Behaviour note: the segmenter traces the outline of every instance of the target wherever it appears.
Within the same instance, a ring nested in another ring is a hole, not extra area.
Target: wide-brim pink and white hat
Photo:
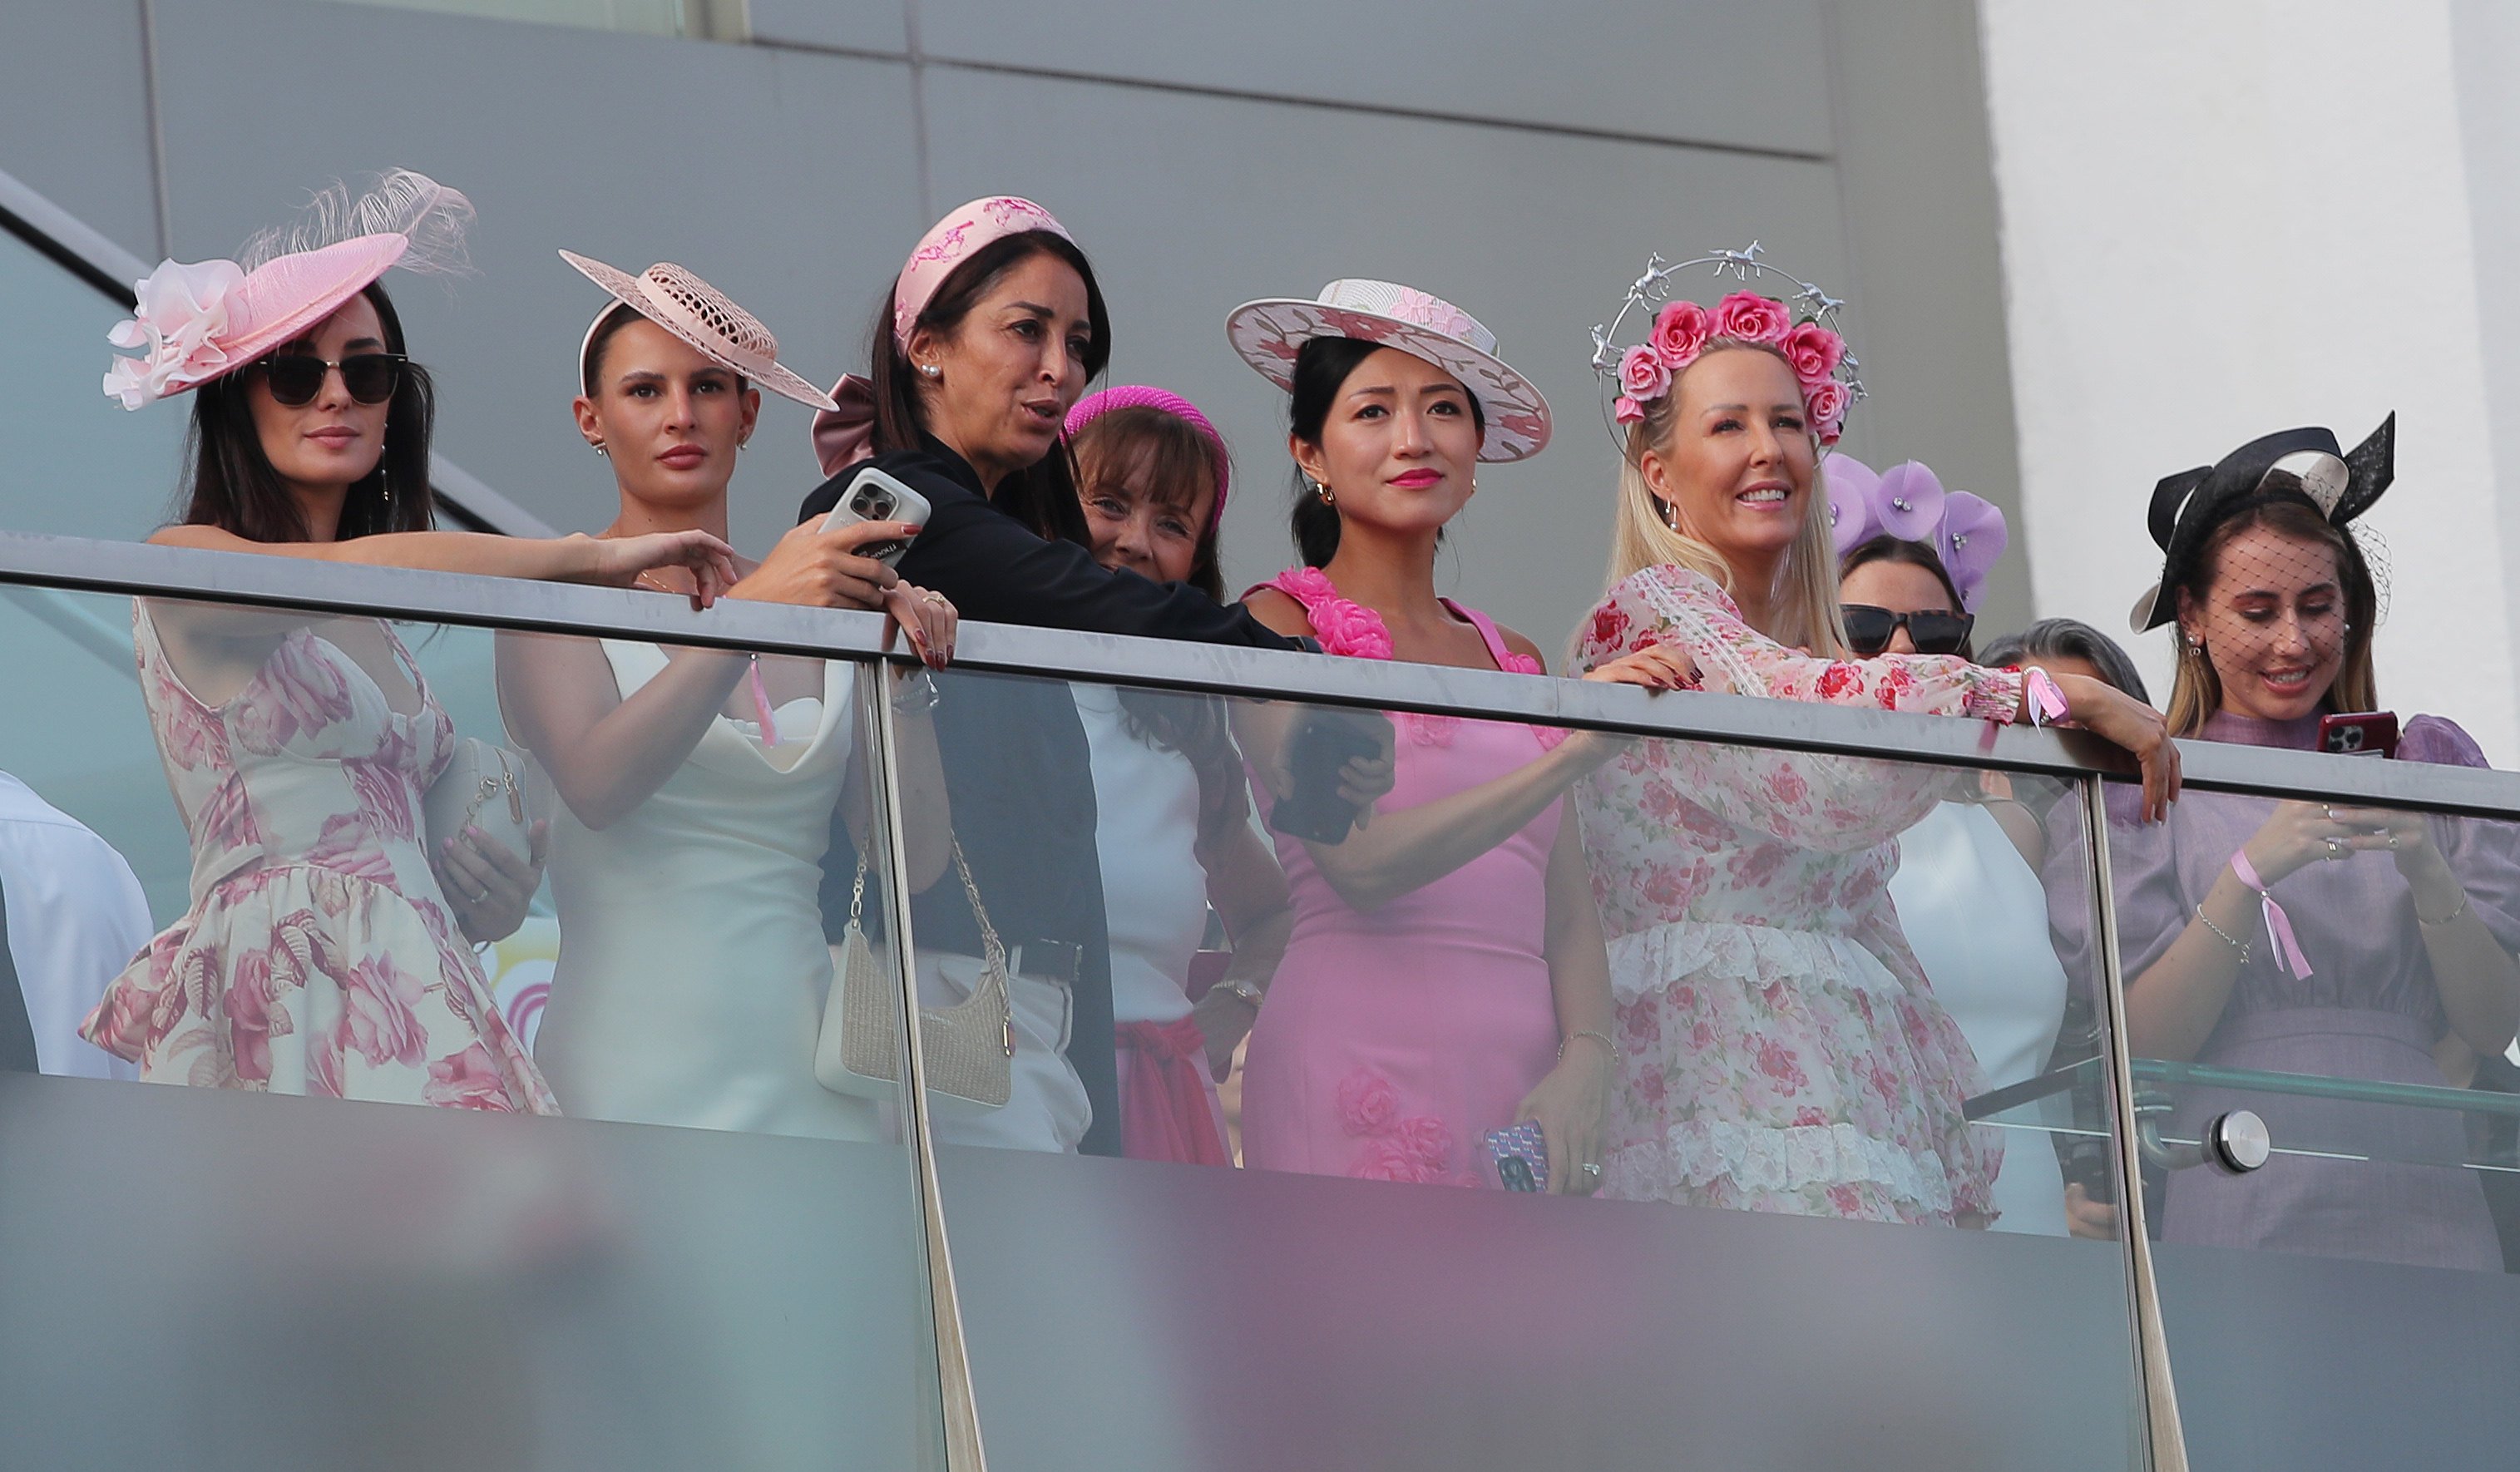
[[[1328,283],[1317,299],[1268,298],[1243,303],[1229,314],[1225,329],[1237,354],[1279,387],[1291,391],[1295,361],[1304,342],[1322,336],[1349,337],[1406,351],[1451,373],[1478,399],[1486,429],[1478,459],[1487,462],[1514,462],[1537,454],[1550,440],[1553,425],[1551,409],[1537,386],[1498,357],[1496,335],[1466,312],[1432,294],[1393,283],[1364,279],[1344,279]]]
[[[463,236],[474,213],[464,194],[416,172],[395,169],[378,177],[374,190],[355,198],[338,182],[316,194],[293,224],[260,233],[238,258],[187,263],[167,259],[135,286],[135,315],[110,331],[109,341],[116,347],[146,349],[143,358],[114,357],[103,382],[104,392],[130,409],[200,386],[254,363],[282,346],[304,336],[395,266],[437,275],[464,271]]]
[[[826,412],[837,408],[832,399],[778,361],[778,340],[759,320],[690,270],[669,262],[655,262],[636,277],[597,260],[562,248],[560,256],[622,303],[675,335],[706,358],[782,396]],[[580,380],[597,332],[612,307],[598,313],[581,343]]]

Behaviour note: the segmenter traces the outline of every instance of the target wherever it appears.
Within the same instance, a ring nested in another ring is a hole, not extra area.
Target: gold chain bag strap
[[[920,1007],[921,1043],[928,1092],[987,1108],[1003,1107],[1011,1095],[1011,1062],[1014,1048],[1006,956],[957,839],[952,858],[982,938],[982,964],[970,995],[949,1007]],[[816,1052],[817,1080],[834,1092],[872,1097],[892,1097],[898,1083],[899,988],[866,939],[862,919],[868,865],[861,857],[853,885],[849,918],[839,947]]]

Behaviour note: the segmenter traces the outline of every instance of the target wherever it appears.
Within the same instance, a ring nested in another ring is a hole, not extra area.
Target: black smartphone
[[[1392,727],[1388,717],[1375,711],[1319,708],[1308,712],[1290,739],[1287,763],[1292,787],[1273,807],[1268,824],[1274,830],[1328,846],[1343,842],[1352,829],[1360,809],[1339,795],[1341,773],[1351,760],[1376,757],[1390,747]]]

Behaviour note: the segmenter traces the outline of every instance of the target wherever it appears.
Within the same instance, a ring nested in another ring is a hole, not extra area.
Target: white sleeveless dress
[[[827,664],[823,698],[790,701],[772,714],[782,741],[766,747],[753,725],[718,715],[681,767],[645,802],[602,831],[589,829],[562,805],[553,818],[550,871],[562,934],[561,951],[533,1051],[566,1113],[580,1117],[836,1138],[876,1139],[881,1127],[875,1103],[823,1089],[814,1076],[814,1052],[832,971],[818,903],[822,862],[852,748],[851,670],[844,662]],[[624,699],[666,667],[657,646],[606,640],[602,645]]]

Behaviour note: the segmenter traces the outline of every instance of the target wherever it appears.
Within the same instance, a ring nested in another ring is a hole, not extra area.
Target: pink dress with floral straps
[[[1603,1195],[1868,1220],[1949,1224],[1958,1216],[1988,1217],[2002,1146],[1993,1131],[1965,1124],[1960,1102],[1983,1086],[1966,1039],[1931,994],[1887,896],[1899,833],[1933,810],[1951,780],[1917,766],[1660,739],[1636,745],[1576,789],[1606,935],[1622,1060],[1608,1127]],[[2020,675],[1949,656],[1889,655],[1855,661],[1810,657],[1757,634],[1714,581],[1669,564],[1642,570],[1615,586],[1591,616],[1575,658],[1587,670],[1653,644],[1688,649],[1708,691],[2007,721],[2019,704]]]
[[[135,602],[134,628],[141,686],[170,783],[192,838],[191,907],[115,979],[80,1030],[92,1042],[137,1064],[145,1081],[507,1111],[559,1112],[548,1088],[501,1016],[470,948],[460,939],[426,856],[420,798],[452,754],[456,734],[399,640],[385,633],[421,702],[416,714],[397,714],[376,682],[339,648],[305,628],[291,632],[236,696],[214,709],[196,699],[169,663],[145,602]]]
[[[1241,1123],[1245,1163],[1249,1167],[1395,1181],[1480,1185],[1483,1133],[1515,1124],[1514,1108],[1552,1068],[1559,1041],[1549,967],[1543,953],[1546,869],[1564,808],[1553,803],[1506,841],[1443,877],[1367,913],[1350,908],[1329,885],[1300,840],[1275,835],[1295,904],[1292,935],[1248,1042]],[[1482,784],[1540,758],[1563,734],[1523,725],[1404,713],[1397,715],[1395,785],[1379,809],[1403,811]],[[1326,652],[1389,660],[1394,646],[1380,615],[1341,597],[1318,568],[1288,570],[1268,585],[1303,603]],[[1453,604],[1480,633],[1500,669],[1538,674],[1537,662],[1510,650],[1486,616]],[[1265,815],[1269,790],[1253,783]]]

